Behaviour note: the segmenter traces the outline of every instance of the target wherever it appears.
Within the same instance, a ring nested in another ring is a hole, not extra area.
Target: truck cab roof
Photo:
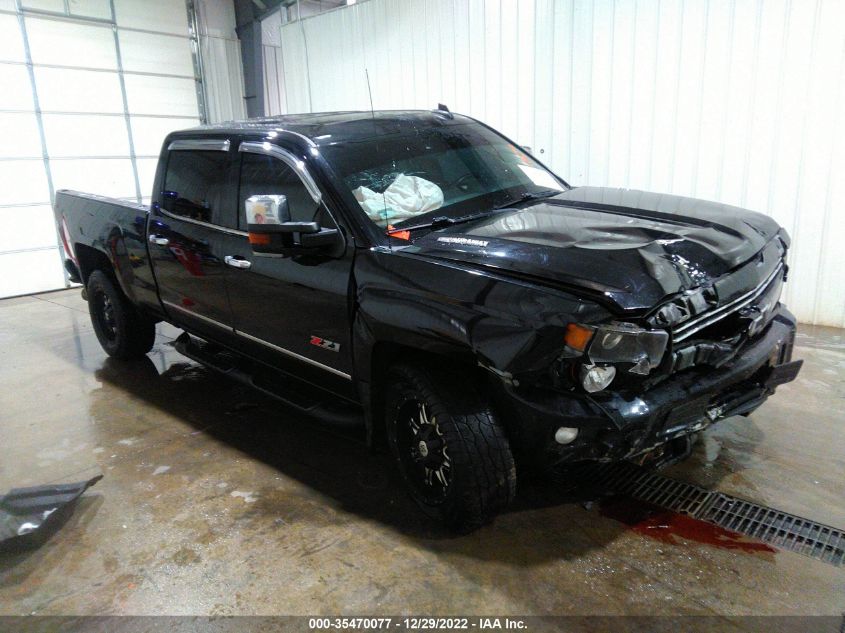
[[[474,120],[462,115],[456,115],[444,110],[384,110],[380,111],[350,111],[294,114],[227,122],[200,126],[172,133],[169,138],[191,137],[199,134],[212,134],[229,133],[242,136],[265,137],[284,131],[298,136],[313,146],[322,146],[345,142],[357,142],[393,134],[407,133],[422,128],[466,123]]]

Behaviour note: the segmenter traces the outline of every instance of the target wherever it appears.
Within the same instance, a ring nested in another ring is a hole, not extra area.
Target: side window
[[[219,219],[225,199],[229,160],[229,153],[222,151],[194,150],[171,150],[169,154],[161,203],[163,209],[173,214],[208,223],[225,224]]]
[[[243,151],[241,158],[238,204],[239,229],[244,230],[248,229],[245,213],[245,202],[249,197],[257,195],[286,195],[292,222],[304,222],[319,221],[324,228],[334,228],[334,223],[322,207],[315,202],[297,173],[283,161],[271,156]]]

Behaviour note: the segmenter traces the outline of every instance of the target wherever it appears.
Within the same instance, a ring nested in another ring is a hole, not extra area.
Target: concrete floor
[[[292,414],[272,400],[220,377],[177,354],[168,343],[179,332],[165,325],[147,361],[127,364],[108,360],[98,345],[78,290],[0,301],[0,492],[19,486],[85,479],[101,471],[106,477],[85,495],[70,520],[39,550],[0,556],[0,614],[568,614],[839,614],[845,611],[845,570],[789,552],[754,551],[698,542],[656,529],[654,535],[564,499],[551,485],[523,485],[515,508],[475,534],[454,538],[424,520],[404,494],[386,457],[370,456],[363,445]],[[802,327],[795,356],[806,359],[803,373],[750,418],[731,418],[707,432],[691,460],[666,473],[839,527],[845,527],[845,343],[842,330]]]

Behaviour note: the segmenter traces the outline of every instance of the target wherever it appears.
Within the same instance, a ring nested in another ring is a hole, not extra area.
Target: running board
[[[319,389],[294,377],[192,336],[184,332],[173,343],[176,350],[183,355],[201,364],[252,388],[256,389],[280,401],[302,413],[317,418],[334,426],[349,428],[364,426],[363,411],[351,404],[327,404],[321,396]],[[327,393],[325,398],[332,397]]]

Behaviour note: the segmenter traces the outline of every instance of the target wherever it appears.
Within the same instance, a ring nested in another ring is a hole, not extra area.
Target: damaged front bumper
[[[508,388],[508,404],[520,424],[514,430],[516,443],[524,450],[543,453],[547,462],[557,463],[590,460],[610,461],[635,458],[680,440],[688,449],[690,436],[721,419],[736,415],[748,415],[764,402],[777,386],[795,379],[803,361],[791,361],[796,326],[795,317],[781,305],[762,335],[743,349],[726,366],[689,369],[668,378],[651,389],[638,394],[606,393],[599,396],[569,395],[541,388]],[[555,431],[561,427],[578,428],[576,440],[564,446],[554,441]]]

